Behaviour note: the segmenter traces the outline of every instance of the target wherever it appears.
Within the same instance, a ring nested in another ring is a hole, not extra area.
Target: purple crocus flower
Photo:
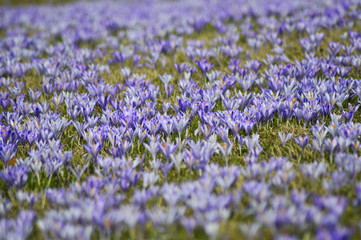
[[[86,151],[95,159],[96,159],[102,147],[102,144],[98,142],[96,143],[92,142],[89,144],[85,144],[83,145]]]
[[[2,141],[0,141],[0,158],[7,167],[8,162],[15,156],[17,147],[17,144],[11,143],[12,142],[6,143],[2,143]],[[3,135],[7,134],[8,131],[5,129],[3,129],[4,134]]]
[[[208,62],[206,59],[201,59],[203,60],[197,60],[195,61],[197,65],[200,69],[203,75],[205,75],[213,66],[213,64]]]
[[[0,173],[0,178],[3,179],[8,186],[9,187],[14,187],[19,188],[23,187],[26,183],[28,178],[28,170],[29,170],[28,166],[24,165],[15,165],[17,166],[12,166],[7,168],[1,172]]]
[[[291,133],[286,133],[278,132],[278,135],[283,146],[285,146],[285,145],[290,138],[291,138],[293,134]]]
[[[303,152],[309,140],[309,139],[308,135],[303,135],[305,136],[300,136],[296,138],[294,138],[294,141],[302,148],[302,152]]]
[[[171,155],[172,154],[177,150],[178,146],[176,143],[172,143],[164,142],[159,144],[159,148],[167,159],[169,159]]]

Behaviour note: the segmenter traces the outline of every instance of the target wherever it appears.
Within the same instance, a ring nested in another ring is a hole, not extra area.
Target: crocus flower
[[[28,178],[28,170],[29,170],[28,166],[22,165],[18,165],[14,166],[11,166],[0,172],[0,178],[4,180],[6,184],[10,187],[14,187],[19,188],[23,187],[26,183]]]

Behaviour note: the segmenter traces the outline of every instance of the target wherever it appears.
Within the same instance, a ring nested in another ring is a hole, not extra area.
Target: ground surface
[[[359,109],[361,94],[360,72],[361,60],[360,1],[303,1],[290,3],[263,1],[153,1],[96,2],[22,6],[20,1],[11,1],[21,6],[0,8],[0,239],[295,239],[359,239],[361,235],[361,159],[360,155],[361,115]]]

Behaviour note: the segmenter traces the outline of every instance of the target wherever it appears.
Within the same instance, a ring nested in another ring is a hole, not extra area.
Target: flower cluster
[[[134,1],[75,3],[58,6],[0,7],[0,239],[26,239],[40,233],[44,239],[80,239],[157,238],[159,233],[169,238],[235,238],[320,239],[345,239],[361,237],[361,128],[359,108],[361,100],[361,47],[360,16],[361,2],[357,0],[311,1],[241,1],[233,0],[211,1]]]

